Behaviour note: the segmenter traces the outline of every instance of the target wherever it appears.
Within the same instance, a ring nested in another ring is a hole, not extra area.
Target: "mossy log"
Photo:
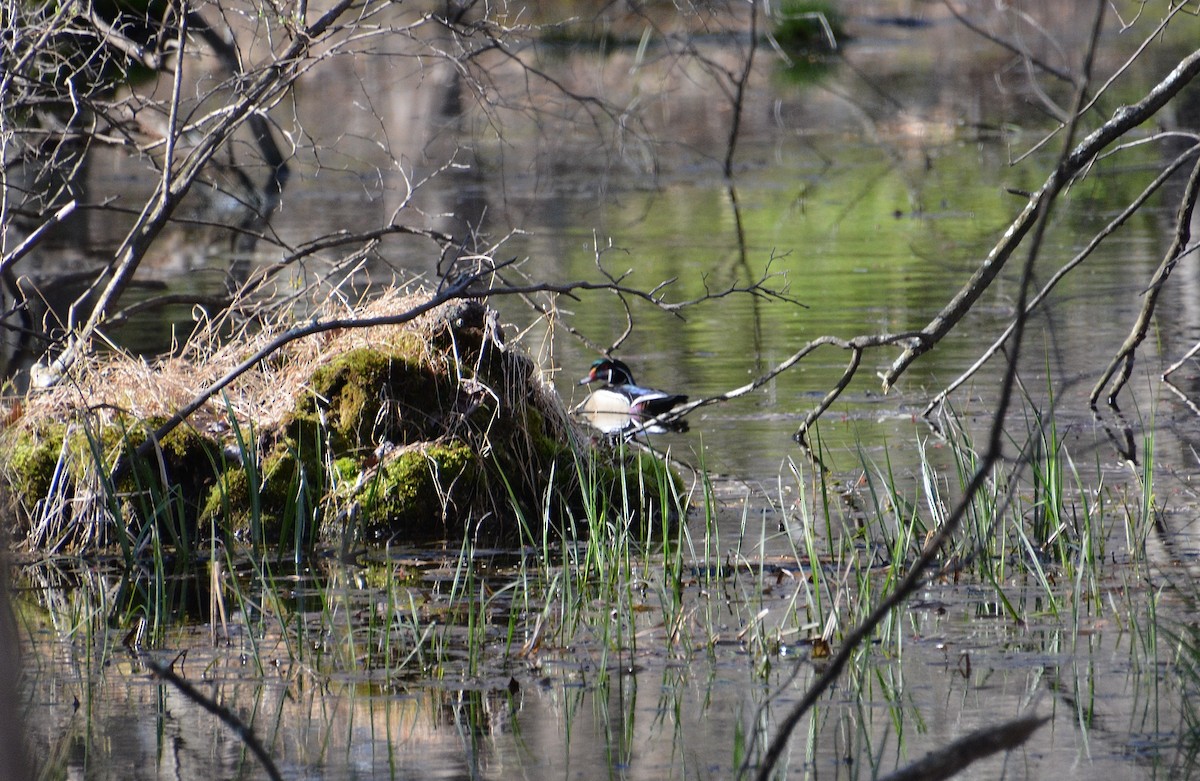
[[[607,441],[570,418],[564,404],[527,356],[505,344],[493,310],[473,302],[449,306],[404,327],[354,329],[274,359],[223,399],[198,412],[114,482],[112,466],[135,450],[187,392],[178,378],[204,373],[200,364],[176,361],[153,367],[120,356],[92,366],[68,388],[24,401],[3,433],[3,469],[13,506],[13,538],[39,550],[143,544],[153,532],[167,545],[193,544],[216,533],[289,549],[333,542],[343,547],[386,540],[461,536],[465,531],[497,541],[531,534],[581,532],[597,520],[630,522],[679,513],[680,478],[656,458]],[[210,375],[240,352],[207,356]]]

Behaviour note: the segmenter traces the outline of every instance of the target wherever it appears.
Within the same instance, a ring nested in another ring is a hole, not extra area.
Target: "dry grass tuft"
[[[335,533],[339,518],[363,518],[350,534],[381,534],[443,524],[447,529],[480,517],[501,518],[512,501],[531,512],[550,495],[546,480],[555,474],[554,496],[575,502],[574,463],[596,448],[585,425],[575,421],[544,374],[525,356],[504,346],[494,310],[455,300],[404,323],[341,328],[290,341],[228,383],[161,442],[147,466],[155,475],[138,477],[112,468],[147,432],[189,405],[296,326],[286,312],[231,336],[228,322],[201,327],[177,354],[152,361],[119,352],[87,356],[53,389],[32,392],[16,406],[4,433],[7,456],[1,463],[17,513],[14,534],[33,550],[102,547],[116,540],[139,538],[168,507],[163,497],[180,497],[179,511],[166,521],[173,538],[190,538],[200,520],[218,516],[228,532],[270,536],[290,523],[292,508],[304,507],[294,522],[318,534]],[[402,314],[428,302],[432,294],[420,288],[388,288],[356,304],[334,294],[306,312],[321,321],[368,321]],[[377,378],[366,354],[399,356],[397,373]],[[441,504],[440,512],[426,500],[432,494]]]
[[[262,324],[258,330],[232,342],[201,328],[177,355],[150,362],[124,352],[93,354],[75,364],[70,373],[54,388],[30,393],[9,425],[35,427],[49,422],[74,420],[81,411],[91,411],[104,423],[123,413],[142,421],[167,418],[294,324],[283,316]],[[268,427],[278,423],[294,406],[297,393],[319,365],[355,348],[388,346],[416,333],[424,344],[445,308],[441,307],[405,324],[340,330],[294,341],[234,380],[224,392],[195,412],[189,422],[196,429],[209,432],[227,428],[229,416],[225,400],[238,423],[254,422],[256,426]],[[368,302],[352,306],[337,298],[328,298],[311,312],[314,319],[367,318],[403,312],[427,300],[430,294],[418,288],[390,288]]]
[[[495,312],[475,302],[453,301],[404,323],[341,328],[290,341],[232,380],[169,434],[161,435],[153,456],[132,467],[113,469],[150,433],[296,326],[286,313],[230,336],[229,325],[201,327],[177,354],[151,362],[122,352],[90,356],[51,390],[31,392],[4,431],[7,455],[0,463],[17,510],[13,535],[38,551],[144,544],[153,530],[171,541],[195,540],[200,524],[216,519],[225,533],[276,544],[295,529],[295,539],[382,539],[389,535],[437,533],[488,521],[488,534],[512,535],[516,517],[575,516],[585,504],[584,490],[611,495],[630,480],[624,469],[636,469],[574,419],[545,375],[522,352],[505,347]],[[432,294],[419,288],[389,288],[356,305],[334,295],[307,311],[317,321],[361,322],[399,316],[429,302]],[[580,484],[577,464],[600,459],[595,487]]]

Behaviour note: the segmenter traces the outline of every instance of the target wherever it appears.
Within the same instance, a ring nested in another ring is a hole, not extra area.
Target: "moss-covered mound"
[[[206,352],[198,349],[154,366],[121,355],[81,367],[68,383],[14,405],[2,436],[3,470],[15,510],[14,538],[37,550],[102,546],[189,545],[213,535],[245,537],[272,547],[306,547],[323,540],[349,546],[364,542],[478,534],[500,540],[586,530],[589,524],[675,513],[678,478],[652,456],[632,456],[571,420],[561,400],[528,358],[505,342],[494,311],[477,302],[458,302],[401,325],[355,328],[292,343],[252,369],[160,440],[143,459],[130,457],[173,412],[281,331],[269,328],[248,342]],[[405,311],[422,299],[393,292],[352,313],[364,318]]]

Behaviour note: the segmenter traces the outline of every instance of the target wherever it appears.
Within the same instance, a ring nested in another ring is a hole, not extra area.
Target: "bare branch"
[[[49,229],[60,223],[73,213],[77,205],[76,200],[71,200],[47,220],[40,225],[33,231],[16,247],[5,253],[0,261],[0,274],[9,271],[13,265],[35,248],[38,243]]]
[[[1091,392],[1089,400],[1094,407],[1106,383],[1113,380],[1106,399],[1109,405],[1115,407],[1115,398],[1128,380],[1132,370],[1137,349],[1147,334],[1162,288],[1183,255],[1196,248],[1188,245],[1191,240],[1190,223],[1200,191],[1200,159],[1198,159],[1189,178],[1177,215],[1174,238],[1163,259],[1153,275],[1146,290],[1142,308],[1129,335],[1107,366]]]
[[[1033,227],[1040,213],[1054,197],[1106,147],[1115,140],[1144,122],[1156,113],[1200,72],[1200,49],[1186,57],[1137,104],[1119,108],[1112,117],[1080,142],[1051,174],[1039,190],[1032,195],[1026,205],[976,272],[943,309],[921,332],[925,338],[907,347],[882,377],[885,390],[890,388],[914,360],[937,344],[964,316],[996,277]]]
[[[259,106],[289,88],[302,70],[303,58],[311,42],[333,27],[338,18],[354,5],[354,0],[339,0],[308,29],[299,34],[286,50],[266,66],[222,116],[217,124],[204,135],[184,160],[175,176],[165,178],[118,250],[110,269],[97,282],[97,286],[107,278],[107,282],[83,325],[69,337],[66,347],[58,356],[35,372],[41,383],[55,383],[89,342],[91,337],[128,285],[146,252],[167,223],[206,165],[230,138],[235,130],[257,111]],[[67,323],[73,328],[77,324],[73,310]]]
[[[932,564],[942,547],[956,531],[977,492],[986,484],[992,469],[1001,456],[1005,416],[1012,397],[1025,320],[1026,299],[1031,282],[1033,266],[1040,250],[1040,242],[1059,188],[1065,185],[1067,179],[1051,177],[1044,206],[1038,209],[1032,238],[1022,275],[1018,303],[1018,322],[1013,337],[1013,346],[1002,384],[986,445],[975,471],[964,488],[963,496],[937,532],[928,539],[924,548],[890,595],[881,601],[871,613],[843,639],[842,645],[829,661],[826,669],[809,688],[802,699],[782,719],[758,768],[757,779],[768,781],[778,760],[782,755],[792,732],[800,720],[835,681],[860,645],[881,621],[908,598],[924,581],[924,573]],[[1061,170],[1071,156],[1068,151],[1073,140],[1074,126],[1079,119],[1103,16],[1106,0],[1097,0],[1097,8],[1070,124],[1067,131],[1057,170]],[[744,764],[738,776],[744,775],[748,768]]]
[[[1200,144],[1178,156],[1118,215],[1093,237],[1085,247],[1057,271],[1030,301],[1025,315],[1031,314],[1049,295],[1065,277],[1091,255],[1101,242],[1113,233],[1142,208],[1146,201],[1200,150]],[[927,405],[922,414],[928,415],[965,382],[969,379],[1000,350],[1014,330],[1015,324],[1011,323],[966,371],[948,385]]]

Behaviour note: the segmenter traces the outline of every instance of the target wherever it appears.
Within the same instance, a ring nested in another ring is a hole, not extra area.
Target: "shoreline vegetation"
[[[521,518],[536,518],[570,538],[581,530],[566,528],[591,505],[628,509],[623,521],[652,516],[677,500],[683,480],[654,452],[606,439],[572,417],[557,392],[520,348],[507,345],[495,311],[476,300],[457,300],[439,306],[407,323],[335,330],[289,344],[245,372],[148,449],[139,450],[164,420],[286,328],[281,321],[224,342],[202,333],[174,356],[152,363],[121,353],[98,354],[55,387],[11,404],[5,429],[3,471],[13,507],[11,537],[19,549],[55,553],[115,547],[137,552],[152,533],[184,553],[209,536],[232,537],[298,554],[318,543],[350,551],[364,544],[470,535],[479,540],[515,542],[527,536],[540,540],[543,530],[520,529]],[[411,309],[430,300],[428,291],[393,288],[354,308],[331,302],[313,317],[368,320]],[[666,513],[678,518],[681,505]]]
[[[1150,363],[1151,334],[1194,337],[1190,309],[1168,303],[1193,255],[1200,168],[1190,88],[1200,69],[1187,3],[1154,13],[1097,2],[1088,27],[1075,6],[920,10],[820,3],[580,8],[582,22],[557,18],[560,9],[449,3],[435,12],[384,2],[179,7],[156,0],[93,7],[14,5],[13,64],[0,77],[7,90],[0,225],[17,225],[0,264],[37,389],[0,411],[0,483],[10,506],[12,622],[0,600],[0,623],[31,648],[19,697],[0,677],[0,712],[22,709],[41,777],[104,769],[127,778],[169,766],[176,778],[241,777],[246,757],[213,758],[226,728],[277,778],[275,763],[332,778],[364,773],[425,778],[397,765],[434,756],[384,710],[424,689],[430,735],[451,736],[438,762],[483,764],[503,739],[539,778],[547,760],[586,764],[571,718],[596,713],[597,775],[776,777],[808,773],[944,778],[992,751],[1045,775],[1092,761],[1188,776],[1200,758],[1200,647],[1194,627],[1194,534],[1167,529],[1173,503],[1194,510],[1194,490],[1156,482],[1195,459],[1156,460],[1172,446],[1156,439],[1163,386],[1134,388],[1133,362]],[[690,487],[670,454],[583,427],[485,301],[520,294],[548,329],[565,328],[590,354],[615,352],[651,319],[735,295],[747,299],[673,345],[664,366],[754,358],[751,371],[680,379],[679,389],[729,388],[674,409],[676,417],[763,391],[763,408],[724,421],[800,442],[804,460],[781,451],[777,493],[722,513],[701,440]],[[1120,346],[1085,332],[1078,361],[1030,371],[1038,336],[1068,354],[1062,323],[1109,300],[1056,285],[1100,269],[1105,257],[1123,283],[1140,275],[1138,314]],[[123,321],[161,306],[204,318],[192,339],[154,361],[99,348]],[[877,445],[852,437],[850,472],[838,472],[817,420],[860,394],[859,413],[912,419],[915,433]],[[443,281],[437,291],[393,287],[351,304],[337,281],[399,274]],[[586,326],[559,318],[558,299],[589,292],[616,296],[611,318]],[[127,303],[136,286],[221,267],[220,283]],[[883,388],[944,387],[923,410],[860,390],[873,369]],[[1065,389],[1087,377],[1094,436],[1061,413]],[[1010,165],[984,203],[962,184],[1001,156]],[[328,718],[323,741],[291,726],[303,697]],[[633,225],[643,231],[625,271],[611,234]],[[23,287],[13,268],[25,257],[58,275]],[[57,308],[69,270],[103,265]],[[126,773],[123,733],[154,746]],[[955,286],[929,293],[907,254]],[[313,302],[283,277],[312,259],[295,283],[333,287]],[[985,341],[958,353],[944,346],[979,326]],[[568,210],[571,191],[619,210]],[[209,715],[184,724],[180,697]],[[704,180],[690,201],[671,188]],[[850,138],[879,147],[858,158]],[[921,39],[876,33],[921,28]],[[193,739],[216,716],[213,740]],[[549,716],[524,716],[540,697]]]

